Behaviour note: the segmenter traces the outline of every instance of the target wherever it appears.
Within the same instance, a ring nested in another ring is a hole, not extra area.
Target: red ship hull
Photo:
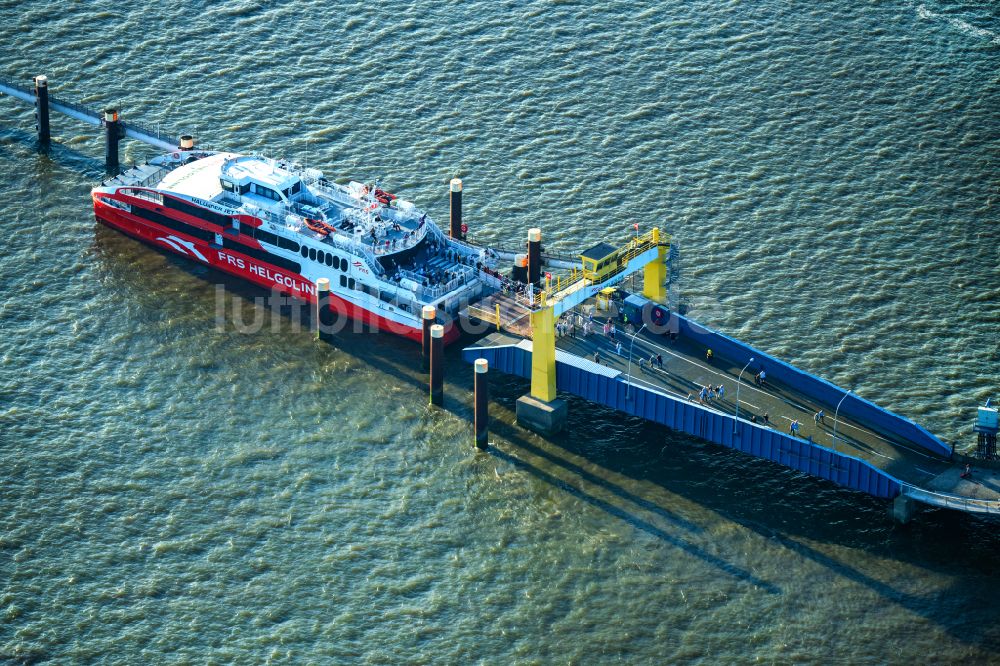
[[[257,258],[251,258],[230,247],[217,247],[173,229],[163,227],[107,204],[94,197],[95,218],[100,222],[129,236],[245,280],[262,287],[275,290],[310,303],[316,301],[315,286],[301,276],[279,268]],[[375,330],[393,333],[418,342],[422,340],[422,329],[386,318],[340,297],[331,290],[329,307],[337,316],[360,322]],[[451,344],[460,337],[460,328],[450,321],[445,327],[444,345]]]

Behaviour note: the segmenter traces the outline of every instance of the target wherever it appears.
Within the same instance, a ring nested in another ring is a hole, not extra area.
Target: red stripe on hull
[[[172,229],[160,229],[119,209],[102,203],[95,198],[94,208],[96,219],[108,226],[152,245],[249,281],[265,288],[274,289],[311,303],[315,301],[315,286],[300,276],[240,254],[237,249],[230,247],[217,248]],[[391,320],[342,298],[331,291],[331,308],[337,315],[361,322],[378,331],[386,331],[420,342],[422,337],[422,329]],[[446,326],[444,344],[448,345],[460,338],[460,330],[452,322]]]

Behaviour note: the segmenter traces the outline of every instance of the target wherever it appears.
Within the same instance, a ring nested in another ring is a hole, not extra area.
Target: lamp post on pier
[[[629,351],[627,379],[626,400],[629,399],[630,388],[631,384],[631,376],[630,372],[631,368],[632,351],[636,337],[646,326],[645,322],[632,336]]]
[[[742,376],[748,366],[755,361],[754,357],[750,357],[750,358],[739,374],[737,384],[737,388],[735,412],[735,416],[733,434],[737,434],[738,430],[739,408],[739,395]]]
[[[838,403],[835,412],[835,416],[832,435],[832,439],[831,439],[834,450],[836,450],[836,439],[837,425],[839,413],[839,409],[841,405],[846,398],[851,392],[850,388],[844,395]]]

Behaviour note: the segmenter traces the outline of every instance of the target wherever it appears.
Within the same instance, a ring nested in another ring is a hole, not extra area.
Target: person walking
[[[721,401],[723,399],[725,391],[724,386],[720,383],[717,390],[718,397]]]
[[[797,419],[792,421],[789,428],[790,428],[789,432],[794,436],[798,437],[799,433],[799,423]]]
[[[622,345],[621,341],[618,341],[616,347],[616,352],[618,355],[622,355]]]
[[[657,367],[662,370],[663,368],[663,360],[661,355],[658,354],[656,355]]]

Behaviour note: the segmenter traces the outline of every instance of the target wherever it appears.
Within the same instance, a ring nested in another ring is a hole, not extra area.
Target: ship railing
[[[162,195],[158,192],[140,189],[133,189],[126,194],[134,197],[144,199],[157,204],[162,205],[163,201]]]
[[[172,170],[172,167],[161,167],[160,169],[146,177],[137,183],[136,186],[143,187],[148,187],[156,184],[160,182],[166,174]]]
[[[400,275],[415,282],[420,286],[415,291],[419,298],[428,299],[438,298],[474,281],[477,276],[475,270],[468,267],[460,266],[449,270],[460,274],[444,283],[423,286],[422,284],[426,277],[414,271],[406,269],[400,269]]]
[[[349,239],[337,234],[330,234],[324,238],[322,242],[327,242],[348,253],[362,258],[375,275],[384,275],[385,270],[370,247],[353,239]],[[290,228],[287,221],[284,217],[273,212],[252,204],[244,203],[246,213],[259,218],[279,228],[286,229]],[[297,232],[301,229],[291,229]]]
[[[358,242],[335,234],[331,234],[325,239],[335,246],[357,256],[361,256],[370,269],[377,275],[384,275],[385,270],[372,251],[370,247]]]

